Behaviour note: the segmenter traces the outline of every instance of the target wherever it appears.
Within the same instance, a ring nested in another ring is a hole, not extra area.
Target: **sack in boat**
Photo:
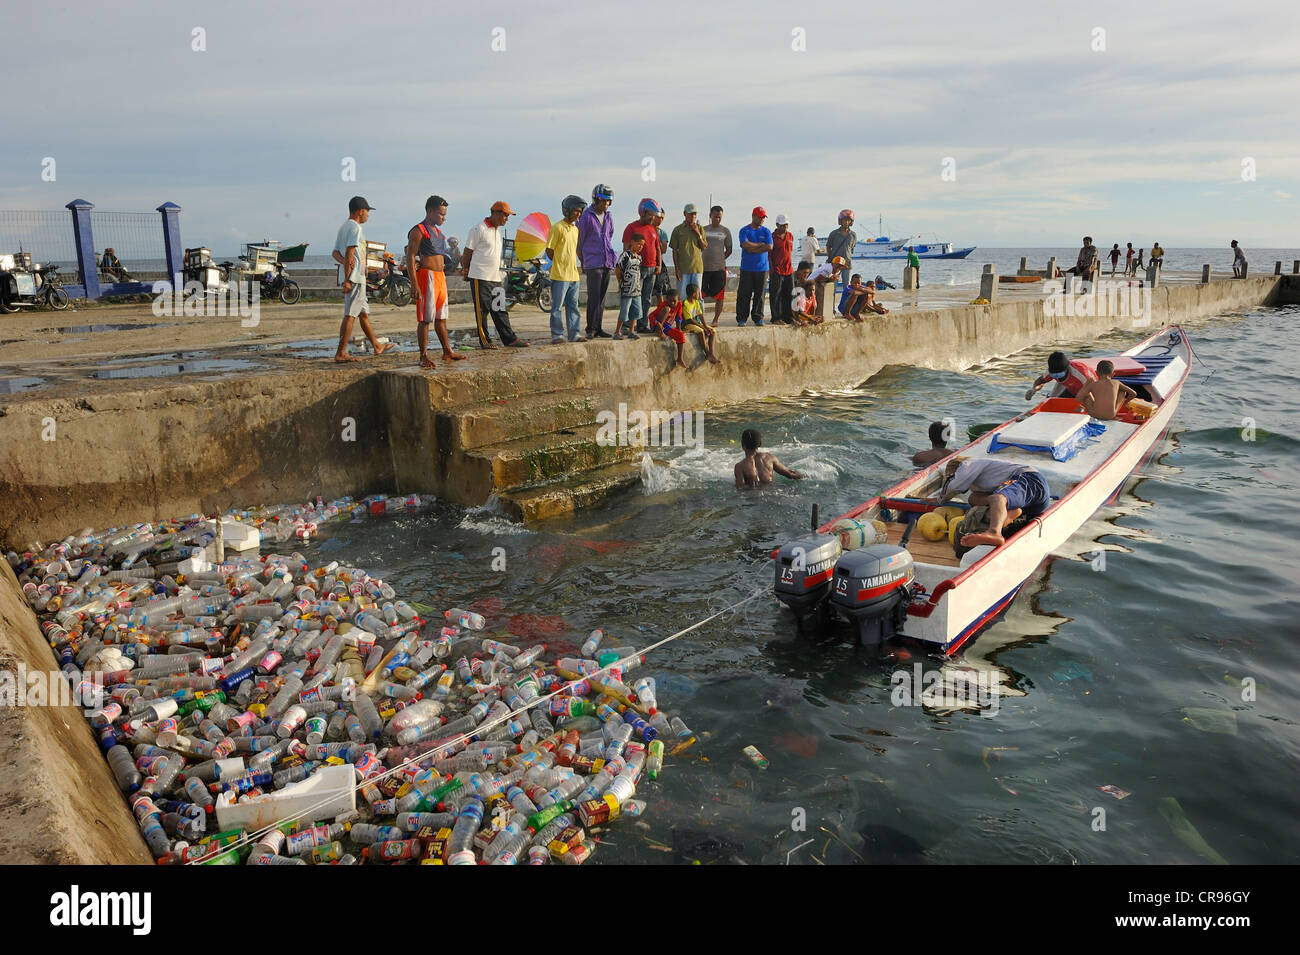
[[[964,535],[989,530],[989,508],[983,505],[970,507],[963,518],[950,524],[950,541],[954,547],[955,556],[959,559],[973,548],[961,546],[960,541]]]
[[[886,526],[881,521],[865,521],[846,518],[838,521],[829,528],[830,532],[839,536],[842,550],[851,550],[879,543],[887,543],[888,539]]]

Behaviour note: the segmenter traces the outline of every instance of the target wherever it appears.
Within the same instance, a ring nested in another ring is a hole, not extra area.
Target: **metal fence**
[[[105,250],[111,248],[124,269],[137,281],[151,281],[169,278],[166,269],[163,240],[157,213],[125,213],[94,210],[89,212],[94,240],[96,262],[101,261]],[[112,277],[101,272],[101,281],[112,281]]]
[[[42,211],[0,210],[0,253],[30,252],[35,262],[43,264],[52,263],[61,266],[64,281],[82,283],[78,266],[71,214],[67,211]],[[157,230],[157,215],[152,217],[155,234]]]

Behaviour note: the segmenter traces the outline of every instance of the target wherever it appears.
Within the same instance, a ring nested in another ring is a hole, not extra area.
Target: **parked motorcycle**
[[[550,281],[543,270],[541,258],[532,258],[527,268],[517,266],[507,270],[505,286],[507,308],[524,301],[534,302],[543,311],[549,313],[552,305],[552,293]]]
[[[411,281],[392,254],[387,254],[385,258],[385,270],[367,274],[367,299],[388,303],[398,307],[404,307],[412,302],[412,290]]]
[[[296,304],[300,300],[301,291],[297,282],[289,278],[285,272],[283,264],[278,262],[268,265],[263,263],[264,272],[251,273],[246,266],[229,261],[224,261],[213,266],[218,270],[218,276],[221,283],[226,283],[255,275],[260,280],[261,286],[259,291],[260,297],[267,298],[278,296],[281,302],[288,305]]]
[[[0,312],[9,313],[25,307],[47,306],[55,310],[64,310],[70,303],[70,296],[61,284],[57,265],[32,266],[30,254],[21,254],[0,256]]]
[[[281,263],[277,262],[261,275],[262,284],[261,295],[268,298],[278,295],[281,302],[287,305],[295,304],[299,301],[301,294],[299,284],[286,276],[284,267]]]

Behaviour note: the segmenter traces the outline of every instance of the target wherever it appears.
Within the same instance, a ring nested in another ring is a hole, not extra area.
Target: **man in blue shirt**
[[[742,327],[751,316],[756,326],[763,326],[763,308],[764,286],[769,268],[769,253],[773,247],[772,233],[762,224],[767,215],[762,206],[756,206],[752,211],[751,224],[741,229],[737,235],[742,250],[737,295],[736,323]]]

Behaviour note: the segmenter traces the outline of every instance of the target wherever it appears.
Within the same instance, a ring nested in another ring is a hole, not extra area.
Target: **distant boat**
[[[925,243],[918,242],[913,239],[893,240],[886,236],[878,236],[858,240],[854,248],[853,259],[883,259],[906,260],[909,244],[919,259],[963,259],[975,251],[976,247],[955,248],[951,242],[940,241]],[[819,241],[824,247],[827,241],[827,237],[820,237]]]
[[[277,258],[280,263],[303,262],[309,242],[283,248],[277,240],[267,239],[259,243],[248,243],[245,257],[251,259]]]

